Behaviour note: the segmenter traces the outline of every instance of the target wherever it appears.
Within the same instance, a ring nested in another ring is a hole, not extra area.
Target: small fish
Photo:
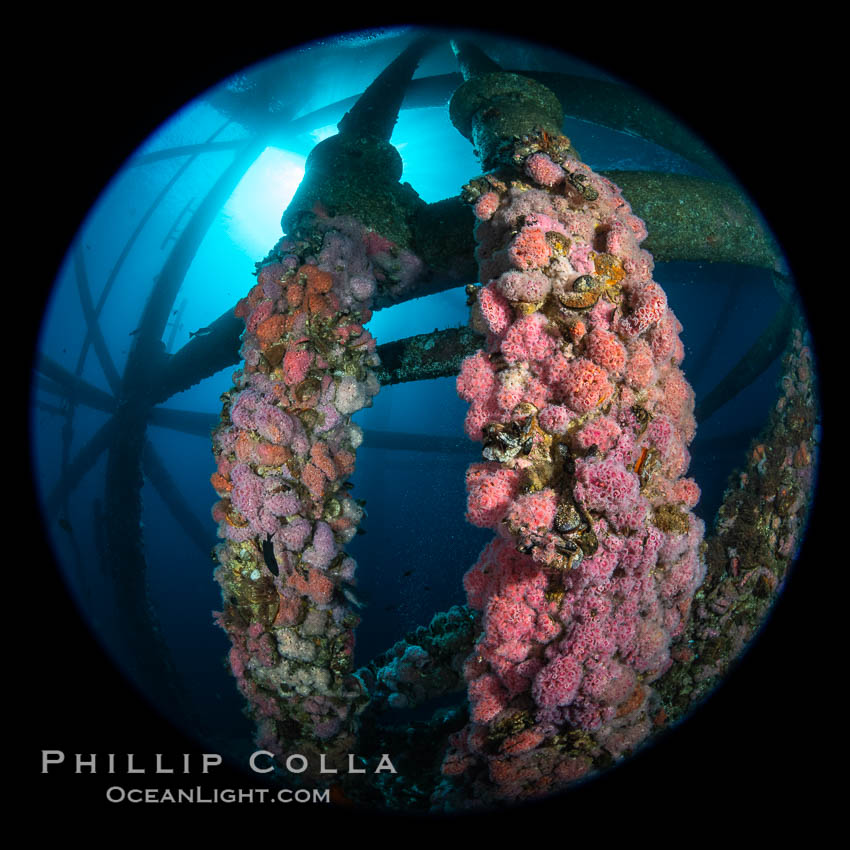
[[[271,539],[271,535],[267,535],[266,539],[263,541],[262,546],[263,554],[265,562],[270,571],[277,577],[279,574],[279,568],[274,553],[274,548]]]
[[[69,521],[63,517],[58,520],[58,525],[69,534],[73,536],[73,530],[71,525]]]
[[[413,569],[410,569],[403,572],[402,577],[408,578],[407,577],[411,576],[414,571]]]
[[[357,532],[358,535],[364,535],[367,533],[365,529],[361,527],[358,527]]]
[[[190,338],[197,336],[202,336],[209,335],[212,331],[211,327],[207,326],[201,328],[196,331],[189,333]]]
[[[366,607],[366,603],[358,598],[350,587],[343,585],[341,591],[346,600],[355,607],[359,609]]]

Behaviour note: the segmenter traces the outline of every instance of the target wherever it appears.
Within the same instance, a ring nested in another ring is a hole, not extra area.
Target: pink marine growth
[[[282,239],[258,270],[256,283],[234,312],[246,321],[241,351],[245,367],[234,374],[234,387],[223,396],[224,408],[212,441],[217,467],[210,480],[219,498],[212,511],[222,541],[216,549],[217,579],[222,588],[223,611],[215,617],[231,638],[230,667],[258,725],[257,744],[277,754],[315,752],[318,746],[329,762],[342,766],[352,748],[355,706],[363,690],[350,676],[357,613],[349,607],[350,586],[355,583],[355,562],[342,549],[355,536],[363,511],[348,490],[362,431],[350,421],[352,414],[369,405],[379,386],[374,370],[379,363],[374,341],[364,326],[371,316],[370,300],[377,290],[378,256],[386,260],[380,274],[401,284],[414,264],[406,257],[393,272],[391,243],[350,219],[320,217],[313,243],[297,245]]]
[[[480,272],[493,280],[479,290],[472,323],[487,336],[484,348],[463,362],[457,384],[459,395],[470,403],[466,433],[483,443],[483,462],[471,465],[467,477],[469,521],[498,532],[464,580],[470,606],[482,612],[482,632],[465,667],[471,711],[468,727],[453,737],[443,770],[449,776],[486,766],[486,793],[499,800],[549,793],[638,746],[651,729],[652,683],[671,667],[670,641],[681,632],[705,570],[701,555],[703,524],[692,512],[700,490],[686,475],[695,427],[693,393],[680,368],[683,355],[679,325],[660,286],[652,280],[653,258],[639,246],[647,231],[616,187],[548,139],[548,149],[518,162],[519,174],[490,194],[476,229]]]

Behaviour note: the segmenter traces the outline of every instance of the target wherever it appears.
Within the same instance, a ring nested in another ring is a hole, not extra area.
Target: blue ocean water
[[[146,299],[175,244],[210,189],[256,129],[229,116],[222,91],[191,104],[160,129],[114,179],[83,226],[56,281],[39,342],[39,351],[104,394],[114,394]],[[390,450],[371,446],[368,438],[359,452],[353,493],[367,504],[364,532],[348,548],[358,562],[358,589],[366,603],[357,639],[356,664],[364,663],[439,611],[464,602],[461,578],[492,534],[465,523],[464,468],[479,456],[474,443],[456,452]],[[351,101],[401,47],[388,39],[366,44],[368,61],[351,62],[352,45],[330,44],[311,47],[323,61],[300,101],[291,106],[281,129],[243,174],[200,242],[177,295],[162,341],[171,354],[233,305],[252,286],[254,265],[280,237],[280,217],[303,176],[304,160],[314,144],[331,133]],[[213,466],[209,439],[151,424],[146,435],[207,541],[199,544],[148,477],[141,490],[148,591],[167,647],[211,738],[248,739],[250,731],[224,660],[230,645],[210,616],[221,604],[209,552],[216,540],[210,509],[216,498],[208,482]],[[658,264],[655,273],[684,328],[685,371],[699,398],[707,394],[748,349],[781,304],[768,272],[736,265]],[[110,565],[103,563],[103,514],[122,507],[103,503],[107,453],[103,451],[66,499],[44,517],[62,572],[97,636],[110,648],[123,626],[112,602]],[[710,525],[729,475],[764,422],[775,397],[778,362],[699,428],[689,471],[704,490],[697,512]],[[403,109],[392,139],[404,160],[404,176],[428,203],[449,197],[480,170],[469,143],[455,131],[443,105]],[[83,402],[73,405],[42,378],[33,393],[32,428],[35,479],[46,501],[67,467],[111,415]],[[457,397],[452,377],[385,388],[355,419],[366,431],[460,437],[467,405]],[[704,176],[704,172],[675,153],[645,140],[582,120],[567,119],[564,130],[593,169],[644,169]],[[464,287],[459,288],[377,313],[369,326],[379,343],[467,323]],[[207,414],[213,426],[234,367],[229,367],[165,402],[164,407]],[[97,321],[108,356],[86,341],[88,324],[81,289],[87,290],[95,307],[104,299]],[[506,64],[552,68],[553,57],[504,48]],[[418,77],[445,73],[451,59],[442,52],[424,60]],[[183,152],[186,146],[204,145],[202,152]],[[290,59],[284,56],[277,73],[285,73]]]

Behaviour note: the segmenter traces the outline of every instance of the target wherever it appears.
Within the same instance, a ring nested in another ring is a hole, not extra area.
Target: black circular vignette
[[[565,796],[527,809],[537,824],[576,817],[588,825],[603,818],[648,825],[674,819],[699,825],[714,809],[722,820],[732,811],[759,826],[768,801],[794,800],[784,817],[804,820],[814,814],[813,786],[828,741],[818,681],[821,673],[813,575],[828,548],[822,507],[828,482],[823,472],[818,501],[800,559],[766,629],[720,689],[679,728],[625,765]],[[49,101],[29,127],[43,164],[38,189],[51,238],[38,240],[39,271],[29,273],[25,322],[33,345],[43,303],[69,242],[104,186],[141,141],[184,104],[231,73],[290,46],[330,32],[300,22],[275,36],[227,26],[193,35],[179,27],[108,43],[80,32],[74,40],[48,34],[42,69],[53,81]],[[746,187],[782,243],[802,287],[806,285],[797,211],[792,202],[803,190],[797,181],[789,197],[789,181],[812,157],[788,127],[787,106],[809,84],[779,57],[799,36],[790,29],[768,36],[741,28],[728,33],[720,22],[709,22],[686,36],[675,36],[672,23],[644,17],[602,30],[594,42],[592,24],[585,26],[585,39],[552,41],[529,22],[512,23],[511,32],[569,51],[656,98],[709,143]],[[36,656],[50,666],[47,673],[28,652],[22,663],[25,682],[15,702],[25,724],[27,790],[57,810],[117,814],[101,793],[107,778],[40,772],[40,750],[59,749],[71,753],[197,753],[198,747],[175,731],[118,672],[80,618],[55,569],[43,534],[36,534],[33,541],[46,589],[34,628],[32,614],[22,618],[21,630],[34,636]],[[822,307],[802,291],[813,329],[824,384],[827,358],[821,344]],[[245,777],[222,768],[208,782],[224,787],[246,786]],[[359,19],[339,23],[342,30],[402,22]],[[524,817],[524,809],[488,815],[488,825]],[[455,17],[454,21],[416,19],[416,23],[475,24]],[[29,515],[38,516],[31,492]],[[152,806],[136,808],[147,817]],[[136,815],[123,806],[120,816]]]

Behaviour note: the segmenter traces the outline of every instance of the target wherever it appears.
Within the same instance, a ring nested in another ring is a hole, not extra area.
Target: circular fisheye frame
[[[290,801],[323,801],[406,814],[490,811],[601,786],[624,764],[638,778],[650,746],[684,721],[733,671],[779,600],[806,533],[818,468],[821,414],[810,333],[788,259],[746,191],[704,141],[650,98],[598,67],[546,46],[488,32],[401,27],[342,34],[306,43],[237,73],[183,107],[146,139],[103,190],[67,250],[40,323],[31,396],[32,471],[45,528],[62,577],[92,633],[129,682],[206,756],[177,756],[183,775],[227,765]],[[72,763],[74,756],[46,749],[44,773]],[[108,802],[133,801],[130,783],[115,781]]]

